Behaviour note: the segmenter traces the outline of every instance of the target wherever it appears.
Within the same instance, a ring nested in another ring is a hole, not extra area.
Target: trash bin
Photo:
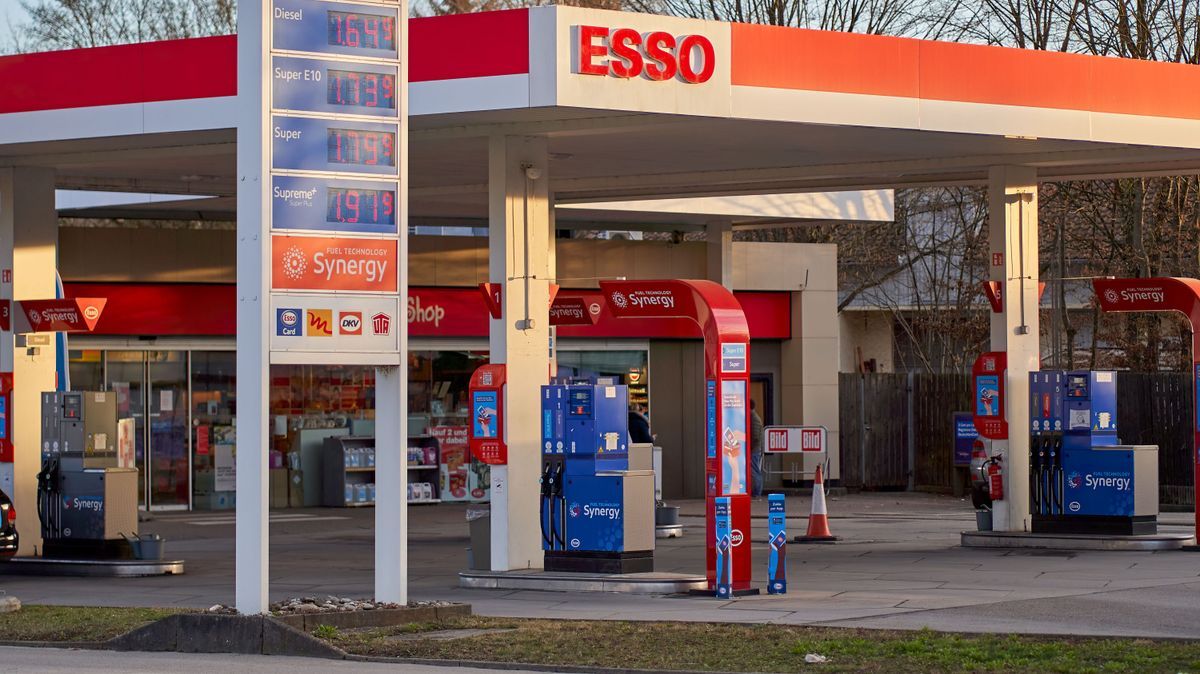
[[[989,509],[981,509],[976,510],[977,526],[977,531],[991,531],[993,528],[993,522],[992,511]]]
[[[138,549],[138,558],[144,560],[162,560],[164,555],[164,539],[160,536],[156,534],[149,534],[140,537]]]
[[[490,516],[490,504],[480,504],[476,505],[469,505],[466,510],[466,517],[469,527],[470,544],[469,565],[470,570],[490,570],[490,535],[491,531]]]

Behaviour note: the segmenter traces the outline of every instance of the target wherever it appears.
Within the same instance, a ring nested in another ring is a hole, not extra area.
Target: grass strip
[[[781,672],[1171,672],[1200,671],[1200,642],[1143,639],[1051,637],[944,633],[929,631],[884,631],[757,624],[591,621],[571,621],[469,617],[444,622],[355,630],[324,630],[318,635],[351,653],[360,655],[667,670]],[[423,632],[466,628],[515,630],[451,640],[419,638]],[[828,657],[827,663],[807,664],[804,657],[811,652]]]
[[[73,642],[104,641],[164,617],[182,612],[182,609],[131,607],[88,607],[33,605],[26,605],[16,612],[0,613],[0,641],[42,641]]]

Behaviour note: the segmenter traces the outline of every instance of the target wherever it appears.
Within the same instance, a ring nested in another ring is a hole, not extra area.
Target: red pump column
[[[618,318],[689,318],[700,326],[704,336],[706,419],[706,567],[709,587],[715,587],[716,567],[715,499],[719,496],[731,496],[733,584],[734,592],[750,589],[751,576],[751,545],[749,439],[750,418],[748,400],[749,374],[749,330],[742,308],[730,290],[714,282],[699,280],[669,280],[665,281],[601,281],[601,291],[613,315]]]
[[[1184,278],[1154,278],[1094,279],[1093,285],[1100,308],[1106,312],[1145,312],[1174,311],[1184,314],[1189,320],[1192,328],[1193,388],[1200,405],[1200,280]],[[1192,412],[1194,485],[1200,486],[1200,414],[1194,404]],[[1200,538],[1200,499],[1196,499],[1195,530]]]

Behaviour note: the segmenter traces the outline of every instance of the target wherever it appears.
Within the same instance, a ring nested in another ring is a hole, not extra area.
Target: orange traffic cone
[[[832,535],[829,529],[823,482],[822,468],[818,464],[814,478],[814,487],[811,512],[808,522],[808,527],[806,535],[795,537],[794,542],[801,543],[832,543],[839,539]]]

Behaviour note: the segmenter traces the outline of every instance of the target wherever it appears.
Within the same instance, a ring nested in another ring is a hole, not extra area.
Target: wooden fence
[[[953,411],[970,411],[972,398],[969,376],[952,374],[868,374],[842,373],[839,380],[841,477],[846,486],[877,490],[904,489],[951,491],[963,475],[953,467]],[[1118,424],[1121,441],[1128,444],[1155,444],[1159,446],[1160,501],[1165,504],[1192,505],[1194,496],[1191,452],[1193,395],[1190,373],[1145,373],[1123,372],[1118,374]]]

